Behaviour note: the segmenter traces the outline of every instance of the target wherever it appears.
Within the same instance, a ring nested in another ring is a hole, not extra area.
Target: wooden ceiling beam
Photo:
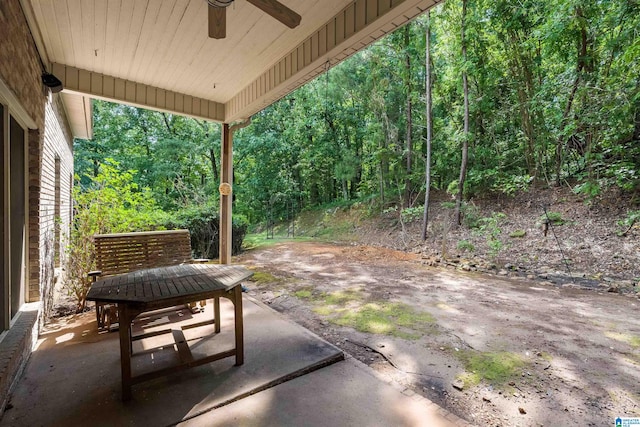
[[[88,95],[94,98],[145,108],[219,122],[223,122],[225,118],[225,108],[223,104],[200,98],[109,76],[60,64],[53,64],[52,69],[54,75],[63,82],[64,92]]]

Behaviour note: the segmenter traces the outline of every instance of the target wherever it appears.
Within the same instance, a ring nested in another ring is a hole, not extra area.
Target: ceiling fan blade
[[[300,24],[301,16],[278,1],[276,0],[246,0],[250,3],[259,8],[274,18],[290,28],[295,28]]]
[[[218,39],[222,39],[226,37],[226,8],[221,8],[208,5],[208,30],[210,38]]]

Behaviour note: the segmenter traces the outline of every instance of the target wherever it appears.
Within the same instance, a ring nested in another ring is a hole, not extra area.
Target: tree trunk
[[[404,196],[404,200],[403,207],[411,207],[411,180],[413,148],[412,139],[412,95],[411,72],[410,36],[411,24],[405,26],[404,38],[405,50],[405,82],[407,93],[407,104],[406,147],[406,170]]]
[[[469,99],[468,80],[466,67],[467,57],[467,52],[465,36],[465,24],[467,9],[467,0],[463,0],[462,5],[461,41],[462,47],[462,60],[465,65],[462,72],[463,83],[464,105],[464,124],[463,137],[462,156],[456,201],[454,216],[455,226],[461,225],[461,210],[462,198],[466,174],[468,159],[469,120]]]
[[[216,160],[216,156],[214,148],[210,148],[209,153],[209,157],[211,165],[212,175],[214,179],[218,177],[219,176],[218,171]]]
[[[426,32],[426,49],[425,47],[426,57],[425,63],[426,69],[425,77],[426,85],[426,91],[425,95],[426,103],[426,160],[425,183],[425,197],[422,228],[422,241],[424,242],[427,236],[428,218],[431,178],[431,155],[432,133],[432,98],[430,52],[430,40],[431,36],[430,17],[430,11],[427,11]]]
[[[211,166],[212,175],[215,180],[219,177],[216,159],[215,151],[213,147],[210,147],[209,152],[209,159]],[[195,120],[196,123],[202,128],[204,132],[205,140],[209,141],[210,135],[210,128],[208,122]]]
[[[381,204],[384,208],[385,202],[385,182],[386,176],[385,172],[386,168],[386,163],[384,159],[385,154],[382,151],[382,149],[386,149],[386,137],[381,141],[382,146],[379,162],[379,189]]]
[[[581,7],[576,7],[576,16],[579,20],[581,27],[580,42],[577,55],[576,76],[562,117],[559,135],[556,142],[555,163],[555,185],[559,187],[560,183],[562,165],[564,161],[564,151],[565,142],[568,137],[565,133],[564,130],[568,123],[569,116],[572,109],[573,104],[581,79],[581,75],[584,70],[588,60],[588,41],[586,25],[584,23],[584,17]],[[587,67],[588,71],[591,66]]]
[[[632,140],[639,141],[640,141],[640,98],[637,98],[634,119],[634,132],[633,130]],[[640,85],[640,80],[638,80],[638,82],[636,86],[638,88]]]

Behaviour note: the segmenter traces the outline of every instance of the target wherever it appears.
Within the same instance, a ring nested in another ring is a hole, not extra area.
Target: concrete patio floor
[[[0,421],[0,426],[107,426],[119,425],[162,426],[180,424],[187,426],[239,425],[262,426],[333,426],[342,425],[365,426],[446,426],[467,424],[429,401],[386,383],[376,376],[371,369],[350,357],[346,360],[339,349],[257,301],[244,296],[245,364],[235,368],[233,357],[218,361],[183,372],[135,385],[132,401],[121,402],[119,346],[118,333],[97,333],[94,312],[57,319],[46,327],[10,399],[10,405]],[[222,333],[213,336],[213,326],[184,330],[193,354],[224,351],[233,347],[233,305],[222,299]],[[134,373],[161,366],[177,357],[170,334],[134,343]],[[206,312],[193,315],[186,309],[174,309],[140,319],[135,329],[173,328],[211,318],[212,304],[207,304]]]

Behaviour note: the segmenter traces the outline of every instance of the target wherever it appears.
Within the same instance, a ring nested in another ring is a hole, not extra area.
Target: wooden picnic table
[[[242,295],[241,282],[253,275],[251,271],[240,265],[198,264],[186,264],[180,265],[140,270],[124,274],[111,276],[93,283],[87,295],[87,300],[118,305],[122,387],[122,400],[131,400],[131,387],[135,384],[186,369],[229,357],[235,356],[235,366],[243,365],[244,359],[242,305]],[[144,312],[185,304],[190,302],[214,298],[214,312],[215,332],[220,332],[220,320],[219,297],[228,298],[234,305],[235,329],[235,349],[195,359],[191,354],[183,335],[179,338],[180,331],[168,330],[132,336],[131,324],[135,317]],[[161,333],[173,333],[176,340],[181,362],[173,366],[134,376],[131,373],[132,341],[158,335]]]

